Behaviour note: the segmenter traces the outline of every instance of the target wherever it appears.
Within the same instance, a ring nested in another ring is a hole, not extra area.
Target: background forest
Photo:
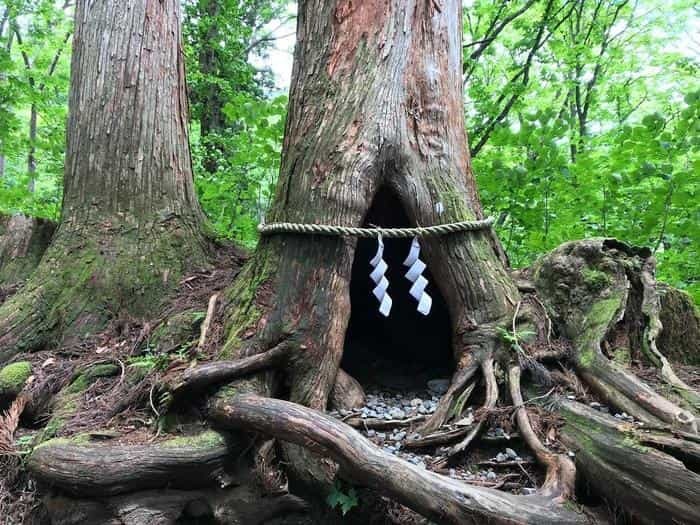
[[[700,9],[690,0],[478,0],[464,2],[464,86],[473,163],[486,211],[496,217],[500,236],[514,266],[522,266],[566,240],[594,236],[611,236],[653,248],[659,260],[659,277],[700,299],[700,121]],[[190,102],[190,129],[197,190],[203,206],[219,234],[252,247],[256,242],[256,225],[264,215],[277,175],[285,119],[287,79],[283,73],[291,62],[290,35],[294,30],[295,4],[282,0],[184,0],[183,28]],[[0,213],[22,213],[54,219],[60,215],[73,5],[70,0],[0,0]]]

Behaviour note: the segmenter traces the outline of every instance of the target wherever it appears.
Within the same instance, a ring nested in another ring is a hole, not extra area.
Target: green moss
[[[88,444],[91,440],[89,433],[82,433],[74,436],[67,437],[53,438],[46,438],[40,443],[34,447],[34,451],[45,447],[56,446],[74,445],[81,444]]]
[[[631,353],[629,348],[624,347],[614,348],[612,352],[613,357],[613,361],[620,365],[624,366],[628,366],[631,361]]]
[[[626,447],[630,448],[639,452],[646,453],[651,449],[642,445],[637,437],[630,433],[626,433],[622,440],[622,445]]]
[[[163,323],[158,326],[149,340],[149,346],[154,349],[166,352],[179,349],[192,343],[194,339],[198,337],[201,324],[207,313],[199,310],[188,310],[171,316]]]
[[[233,357],[236,350],[242,345],[244,333],[257,325],[264,313],[256,300],[259,291],[272,279],[276,272],[276,265],[273,261],[277,260],[273,247],[269,247],[265,250],[259,250],[249,264],[246,265],[230,290],[229,295],[234,305],[232,309],[233,313],[229,319],[228,326],[228,334],[226,342],[220,353],[220,357],[225,359]]]
[[[0,370],[0,395],[16,395],[21,391],[31,374],[31,364],[25,361],[21,361],[7,365]]]
[[[600,291],[611,284],[611,278],[607,273],[593,268],[584,268],[581,273],[585,284],[593,291]]]
[[[225,439],[223,435],[218,432],[211,430],[207,430],[202,433],[170,439],[162,443],[162,446],[168,448],[181,448],[206,449],[225,445]]]
[[[47,424],[37,437],[36,443],[40,444],[52,440],[59,432],[65,423],[65,421],[62,417],[54,416],[49,420]]]
[[[109,363],[107,364],[103,364],[95,365],[78,375],[68,387],[66,388],[65,393],[70,394],[75,394],[83,392],[85,390],[98,379],[104,377],[110,377],[119,373],[120,367],[114,364]]]

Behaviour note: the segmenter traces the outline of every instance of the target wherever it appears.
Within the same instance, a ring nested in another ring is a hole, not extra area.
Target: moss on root
[[[14,397],[22,390],[27,380],[31,375],[32,371],[30,362],[25,361],[20,361],[5,366],[0,371],[0,397]]]
[[[155,223],[148,228],[138,227],[121,219],[121,226],[112,227],[107,221],[83,230],[75,231],[61,225],[41,263],[23,289],[0,308],[0,364],[21,351],[32,351],[70,339],[79,338],[102,329],[110,319],[119,316],[146,318],[157,314],[164,301],[173,291],[186,271],[209,266],[210,245],[204,236],[193,229],[172,226],[167,222]]]
[[[192,309],[172,315],[164,322],[155,329],[148,342],[150,348],[162,352],[167,352],[189,346],[199,335],[199,329],[206,315],[206,312]]]
[[[176,437],[163,442],[161,446],[168,448],[206,449],[210,449],[217,446],[223,446],[226,442],[225,437],[220,433],[213,430],[206,430],[206,431],[196,434],[185,436]]]
[[[62,432],[66,424],[79,410],[81,402],[81,395],[96,381],[101,378],[114,376],[121,372],[121,367],[111,363],[100,363],[92,366],[81,372],[66,386],[57,394],[53,404],[52,416],[34,441],[37,444],[53,438]]]
[[[258,250],[254,256],[245,266],[229,291],[228,295],[231,305],[229,309],[232,313],[227,320],[227,338],[219,357],[224,359],[233,357],[236,350],[240,348],[245,340],[257,335],[257,327],[265,312],[261,297],[276,273],[277,269],[276,263],[277,259],[276,251],[272,248],[268,250]]]

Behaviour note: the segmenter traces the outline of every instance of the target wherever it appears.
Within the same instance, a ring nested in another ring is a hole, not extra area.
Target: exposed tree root
[[[250,486],[241,486],[232,488],[215,490],[155,490],[139,492],[100,499],[76,499],[64,496],[50,496],[45,501],[53,525],[81,525],[86,523],[118,525],[170,525],[174,523],[210,521],[224,525],[261,525],[274,518],[294,513],[305,512],[308,507],[304,501],[297,497],[287,494],[279,496],[262,497]]]
[[[611,239],[595,239],[565,244],[538,261],[534,267],[535,282],[541,299],[547,306],[562,332],[572,340],[575,351],[574,361],[579,375],[610,404],[647,423],[654,424],[664,422],[697,433],[697,422],[694,414],[660,395],[604,354],[603,349],[632,351],[650,347],[657,363],[667,369],[663,376],[679,387],[667,362],[661,359],[655,343],[659,323],[656,309],[652,307],[653,284],[648,253]],[[686,399],[697,395],[685,385]]]
[[[498,400],[498,385],[495,374],[493,358],[485,358],[481,364],[481,369],[485,380],[486,396],[482,409],[486,414],[495,408]],[[474,426],[463,439],[449,450],[448,455],[451,458],[464,452],[472,442],[482,431],[487,417],[483,417],[478,420]]]
[[[505,524],[526,523],[546,524],[587,523],[584,516],[541,496],[528,497],[516,496],[494,490],[470,486],[420,468],[380,450],[347,425],[313,410],[286,401],[247,395],[236,395],[225,400],[220,399],[212,406],[210,417],[223,427],[256,431],[309,448],[318,454],[327,455],[340,464],[342,475],[389,497],[441,523],[463,524],[475,520],[487,520],[491,523]]]
[[[167,390],[175,397],[180,396],[187,392],[200,391],[214,385],[226,382],[241,376],[279,365],[288,357],[291,348],[289,343],[283,342],[264,352],[232,361],[217,361],[197,366],[187,369],[180,375],[170,378]]]
[[[562,440],[576,452],[576,465],[601,495],[623,505],[640,523],[659,524],[697,523],[698,488],[700,484],[700,476],[674,457],[641,443],[645,431],[632,424],[622,424],[614,418],[600,413],[581,404],[567,400],[560,400],[560,414],[567,420],[561,434]],[[654,446],[663,446],[657,442]]]
[[[28,469],[40,481],[80,497],[89,496],[107,496],[140,490],[168,487],[192,488],[216,484],[227,485],[225,467],[239,448],[227,436],[211,431],[197,435],[171,439],[163,442],[143,445],[92,444],[88,437],[79,436],[69,439],[59,438],[47,441],[34,449],[27,462]]]
[[[333,388],[329,397],[330,406],[338,410],[352,410],[363,406],[365,402],[365,395],[364,390],[357,380],[352,377],[343,370],[339,368]]]
[[[475,383],[471,380],[480,367],[480,362],[475,354],[469,353],[465,353],[458,363],[457,368],[447,392],[442,396],[434,413],[419,429],[420,434],[429,434],[434,432],[446,423],[457,412],[457,416],[461,415],[461,410],[465,405],[474,388]]]
[[[508,375],[510,392],[514,407],[517,424],[524,441],[533,452],[539,462],[543,464],[547,469],[545,481],[538,492],[545,496],[564,501],[570,498],[573,494],[575,483],[576,470],[573,462],[567,457],[561,454],[556,454],[546,449],[533,430],[524,402],[521,391],[520,380],[521,372],[519,364],[515,364],[510,367]]]

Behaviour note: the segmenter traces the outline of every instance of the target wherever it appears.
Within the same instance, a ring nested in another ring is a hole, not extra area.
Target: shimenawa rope
[[[261,235],[270,235],[280,233],[311,234],[334,236],[352,236],[364,238],[406,238],[432,236],[436,236],[469,231],[476,231],[489,228],[494,222],[493,216],[480,220],[456,222],[424,227],[406,228],[383,228],[379,227],[365,228],[317,224],[290,223],[286,222],[265,224],[260,224],[257,229]]]

